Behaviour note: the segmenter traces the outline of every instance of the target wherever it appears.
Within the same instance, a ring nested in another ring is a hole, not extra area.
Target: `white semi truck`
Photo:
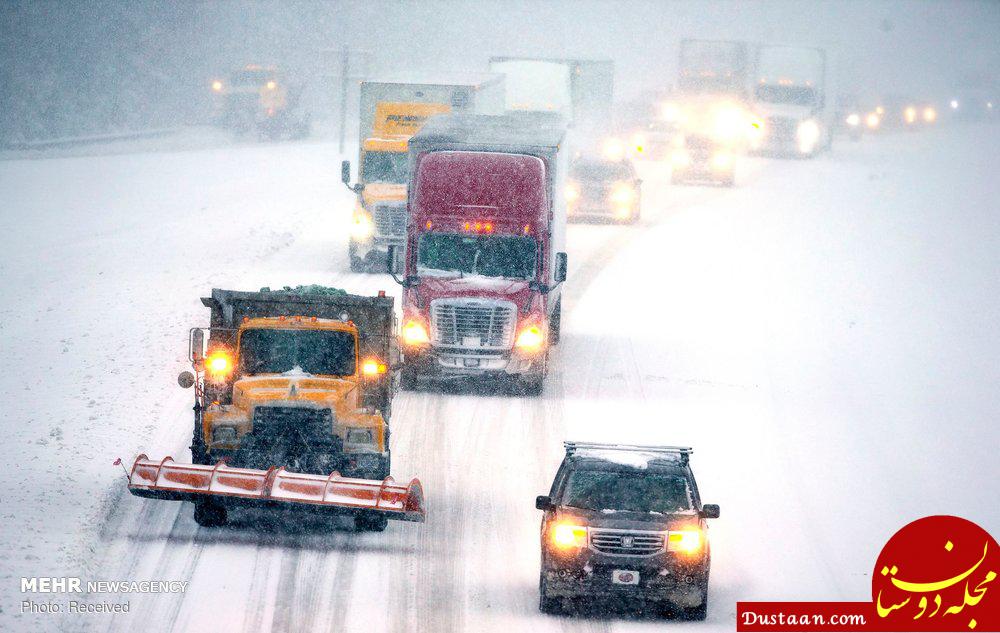
[[[761,45],[757,48],[756,77],[753,92],[754,111],[763,122],[756,149],[769,154],[780,156],[811,157],[830,146],[835,107],[830,81],[831,74],[827,52],[820,48],[778,45]]]

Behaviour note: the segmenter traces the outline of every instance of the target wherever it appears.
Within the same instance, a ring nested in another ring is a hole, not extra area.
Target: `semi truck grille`
[[[375,204],[373,210],[372,215],[377,235],[384,237],[404,237],[406,233],[407,218],[405,205],[401,204]]]
[[[765,126],[765,130],[768,135],[775,138],[784,139],[790,139],[795,138],[797,130],[797,121],[793,118],[776,116],[767,118]]]
[[[512,302],[475,299],[439,299],[431,302],[431,317],[432,343],[441,346],[505,349],[511,347],[516,321],[516,307]]]
[[[656,532],[613,530],[603,530],[591,527],[590,534],[591,547],[596,551],[612,555],[635,556],[648,556],[664,552],[664,534]]]

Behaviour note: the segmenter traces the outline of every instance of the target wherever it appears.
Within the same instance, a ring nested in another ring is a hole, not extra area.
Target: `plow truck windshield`
[[[536,240],[529,236],[477,235],[438,233],[427,233],[419,239],[418,266],[421,274],[449,273],[468,274],[515,279],[529,280],[534,278],[536,263]]]
[[[240,368],[243,375],[279,374],[296,370],[313,375],[349,376],[355,373],[355,339],[351,332],[340,331],[258,329],[244,331],[240,341]]]

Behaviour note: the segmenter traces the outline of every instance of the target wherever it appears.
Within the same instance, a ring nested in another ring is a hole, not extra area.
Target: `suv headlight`
[[[667,546],[667,550],[673,552],[680,552],[690,554],[698,552],[702,546],[702,534],[701,530],[695,529],[672,531],[668,532]]]
[[[560,549],[581,548],[586,546],[587,540],[587,527],[566,523],[558,523],[551,529],[551,539],[553,544]]]
[[[212,435],[212,440],[213,444],[232,444],[236,443],[238,438],[236,427],[231,425],[218,425],[213,428]]]

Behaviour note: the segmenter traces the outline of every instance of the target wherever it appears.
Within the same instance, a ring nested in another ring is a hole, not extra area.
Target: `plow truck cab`
[[[392,370],[398,363],[393,300],[381,293],[375,297],[354,296],[332,288],[308,287],[279,291],[243,292],[215,289],[203,302],[211,311],[210,327],[192,329],[189,349],[194,371],[179,376],[181,386],[195,388],[194,424],[191,448],[193,465],[177,465],[164,461],[154,473],[147,459],[137,459],[130,481],[130,491],[141,496],[196,501],[196,520],[206,526],[225,522],[226,507],[234,503],[299,504],[309,508],[354,514],[359,528],[383,529],[388,518],[422,520],[421,494],[396,485],[390,478],[389,421],[395,384]],[[388,489],[402,505],[388,509],[379,505]]]
[[[429,79],[402,78],[362,82],[360,86],[360,116],[358,172],[358,182],[352,185],[350,161],[342,162],[342,181],[358,195],[353,211],[348,247],[350,267],[353,272],[363,272],[381,266],[390,245],[402,247],[406,233],[406,205],[408,169],[408,141],[432,115],[450,112],[502,113],[504,105],[504,81],[501,75],[482,74],[445,76]]]
[[[291,138],[303,138],[309,135],[311,128],[311,117],[301,103],[306,84],[295,80],[279,68],[251,64],[231,73],[227,79],[214,79],[211,85],[213,96],[213,118],[216,124],[237,134],[246,134],[256,130],[261,139],[275,139],[285,136]]]
[[[409,220],[404,263],[402,345],[404,356],[402,375],[404,387],[412,387],[420,378],[500,378],[518,382],[527,394],[540,395],[547,369],[549,347],[559,340],[562,282],[566,279],[564,175],[566,165],[560,148],[564,128],[549,125],[547,117],[523,113],[500,116],[448,115],[434,118],[410,141],[411,185],[408,202]]]

